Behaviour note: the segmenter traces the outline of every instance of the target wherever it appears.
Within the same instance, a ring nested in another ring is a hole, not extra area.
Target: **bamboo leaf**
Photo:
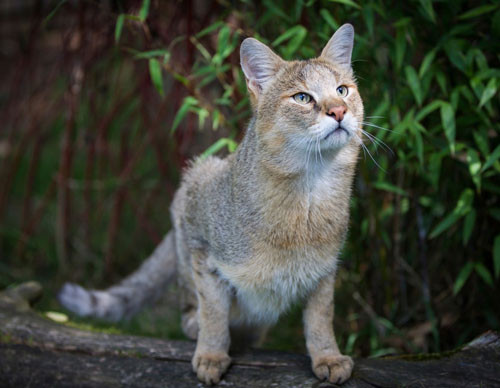
[[[474,263],[470,262],[468,262],[461,270],[455,281],[455,283],[453,289],[453,294],[456,295],[462,288],[465,283],[469,277],[471,273],[474,268]]]
[[[139,16],[140,21],[144,22],[147,18],[149,13],[150,4],[150,0],[143,0],[139,13],[138,18]]]
[[[422,92],[419,78],[415,70],[412,66],[407,65],[405,68],[405,72],[407,81],[414,96],[416,101],[419,106],[422,104]]]
[[[420,110],[418,114],[415,116],[415,120],[418,122],[425,118],[428,114],[432,113],[435,110],[439,108],[443,105],[444,101],[438,100],[437,100],[430,103]]]
[[[373,186],[377,189],[394,193],[400,195],[404,196],[408,196],[408,193],[404,190],[390,183],[382,181],[378,181],[380,182],[375,182],[374,181]]]
[[[472,179],[478,190],[480,190],[480,186],[481,178],[480,174],[481,170],[481,163],[480,161],[478,152],[473,149],[468,149],[467,154],[467,161],[469,165],[469,171],[471,175]]]
[[[480,100],[479,107],[481,107],[485,104],[496,94],[497,90],[497,82],[496,78],[491,78],[484,89]]]
[[[326,22],[331,28],[334,31],[338,29],[340,25],[337,22],[334,18],[329,11],[323,8],[323,9],[320,10],[320,14]]]
[[[175,116],[173,122],[171,129],[171,134],[175,131],[180,123],[191,109],[198,105],[198,100],[193,97],[189,96],[184,99],[182,104]]]
[[[474,196],[474,193],[469,187],[462,192],[454,210],[439,223],[431,232],[428,238],[432,239],[436,237],[448,229],[458,221],[462,217],[470,211]]]
[[[153,84],[157,90],[159,94],[163,97],[164,96],[163,85],[163,79],[161,65],[159,61],[156,59],[153,58],[149,59],[149,70],[151,79]]]
[[[46,27],[49,22],[55,15],[63,4],[67,2],[67,0],[61,0],[54,8],[44,20],[43,19],[42,26],[43,28],[47,28]]]
[[[460,20],[462,20],[476,17],[481,15],[485,13],[488,13],[494,10],[498,7],[498,4],[492,4],[488,5],[485,5],[474,8],[464,13],[457,18]]]
[[[115,28],[115,42],[118,43],[120,39],[122,32],[124,24],[125,16],[124,14],[120,14],[117,18]]]
[[[489,271],[482,263],[476,262],[474,265],[475,272],[482,278],[485,283],[492,287],[494,286],[493,279]]]
[[[211,155],[215,154],[216,153],[222,149],[222,148],[227,147],[229,152],[234,152],[237,146],[237,143],[233,140],[229,138],[222,138],[220,139],[219,139],[202,153],[201,158],[204,159]]]
[[[170,54],[167,50],[163,49],[156,49],[158,50],[154,50],[143,52],[139,52],[134,55],[135,58],[140,59],[148,59],[156,57],[163,57],[167,60]]]
[[[425,75],[432,63],[435,57],[437,52],[437,48],[436,48],[427,53],[426,55],[422,61],[419,71],[419,77],[421,78]]]
[[[420,0],[420,3],[422,7],[424,10],[424,12],[433,23],[436,23],[436,19],[434,10],[432,4],[432,0]]]
[[[443,128],[447,139],[450,146],[451,153],[454,154],[455,150],[455,136],[456,132],[455,121],[455,114],[452,106],[447,102],[443,102],[441,105],[441,119]]]
[[[340,3],[354,8],[361,9],[361,7],[353,1],[351,0],[330,0],[328,1]]]
[[[485,163],[482,168],[482,171],[485,171],[495,163],[500,157],[500,145],[498,145],[494,150],[488,157]]]
[[[208,34],[225,25],[224,22],[220,21],[218,21],[207,27],[195,35],[196,38],[200,38]]]
[[[464,247],[468,242],[471,236],[474,226],[476,218],[476,212],[473,208],[465,217],[464,222],[462,239]]]
[[[290,58],[300,46],[307,34],[307,30],[301,25],[296,25],[286,31],[282,34],[276,39],[272,43],[273,46],[277,46],[288,40],[288,43],[283,50],[283,56],[286,58]]]

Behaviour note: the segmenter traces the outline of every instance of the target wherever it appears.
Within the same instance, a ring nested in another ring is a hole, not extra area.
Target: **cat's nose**
[[[343,120],[345,114],[347,109],[345,106],[333,106],[335,107],[331,107],[326,114],[334,118],[339,122]]]

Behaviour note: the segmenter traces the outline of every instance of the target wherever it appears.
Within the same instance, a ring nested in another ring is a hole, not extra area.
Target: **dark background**
[[[368,356],[402,352],[435,351],[454,348],[488,329],[500,329],[500,200],[499,94],[500,78],[500,7],[498,1],[360,1],[291,0],[271,1],[65,1],[3,0],[0,9],[0,288],[33,278],[43,283],[46,291],[39,310],[61,310],[54,297],[64,280],[76,281],[88,287],[106,287],[135,269],[170,228],[168,208],[182,169],[191,157],[203,152],[222,155],[233,150],[251,114],[239,63],[238,46],[246,35],[262,39],[286,59],[316,57],[337,27],[349,21],[357,32],[353,61],[367,115],[365,129],[377,139],[366,139],[367,150],[361,157],[354,190],[349,238],[338,275],[335,324],[341,348],[349,354]],[[117,327],[91,320],[96,328],[175,338],[181,337],[173,292],[164,303]],[[304,350],[299,306],[281,320],[266,343],[267,347]],[[90,322],[72,317],[79,324]]]

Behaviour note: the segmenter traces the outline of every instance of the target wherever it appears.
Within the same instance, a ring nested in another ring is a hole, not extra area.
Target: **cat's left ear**
[[[354,27],[350,24],[344,24],[335,32],[323,50],[320,57],[328,60],[336,64],[338,64],[344,67],[351,67],[351,59],[354,41]]]

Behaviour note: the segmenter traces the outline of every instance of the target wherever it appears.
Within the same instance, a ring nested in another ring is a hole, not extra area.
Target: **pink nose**
[[[334,106],[328,110],[327,115],[328,115],[335,118],[338,122],[342,121],[346,112],[347,108],[344,106]]]

